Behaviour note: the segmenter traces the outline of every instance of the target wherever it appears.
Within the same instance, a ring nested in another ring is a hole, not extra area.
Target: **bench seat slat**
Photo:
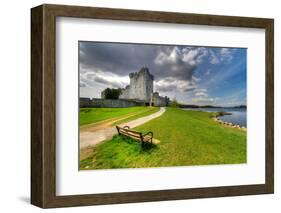
[[[119,130],[123,131],[127,131],[138,134],[140,134],[142,133],[134,130],[128,129],[127,129],[119,127]]]
[[[125,134],[131,135],[137,137],[141,137],[141,135],[139,132],[138,134],[127,131],[121,131],[120,129],[120,133]]]
[[[137,140],[141,141],[141,137],[132,135],[131,134],[121,133],[124,135],[132,138]],[[143,141],[148,142],[153,138],[150,136],[145,136],[144,138],[143,136]]]
[[[125,132],[129,132],[133,134],[139,135],[142,133],[140,132],[133,131],[131,130],[123,129],[119,129],[120,131]]]
[[[127,131],[121,131],[120,129],[120,133],[126,135],[130,136],[137,137],[141,138],[141,134],[132,133]]]

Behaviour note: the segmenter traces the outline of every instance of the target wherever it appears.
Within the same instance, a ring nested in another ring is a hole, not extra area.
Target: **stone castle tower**
[[[154,79],[153,75],[151,75],[148,68],[147,67],[143,67],[139,72],[131,73],[129,74],[130,80],[130,85],[126,86],[126,88],[122,90],[122,92],[119,98],[122,99],[134,99],[141,100],[149,103],[153,94],[153,83]]]

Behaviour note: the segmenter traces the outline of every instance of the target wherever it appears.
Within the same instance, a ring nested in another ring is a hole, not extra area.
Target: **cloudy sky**
[[[158,91],[162,97],[166,95],[172,99],[175,98],[181,103],[190,104],[204,105],[208,104],[224,106],[230,106],[246,104],[246,64],[247,50],[243,48],[228,48],[168,45],[154,45],[115,43],[93,42],[89,42],[79,41],[79,48],[80,97],[93,97],[100,98],[100,94],[102,90],[108,87],[113,88],[122,88],[129,84],[129,79],[128,74],[131,72],[136,72],[144,66],[148,67],[152,75],[154,75],[154,91]]]

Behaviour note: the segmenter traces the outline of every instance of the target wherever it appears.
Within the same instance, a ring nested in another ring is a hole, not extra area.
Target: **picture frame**
[[[31,115],[31,203],[42,208],[48,208],[93,205],[158,201],[203,198],[233,196],[244,195],[265,194],[274,193],[274,19],[211,15],[180,13],[117,9],[45,4],[31,9]],[[265,126],[265,184],[256,184],[210,187],[188,188],[160,190],[102,193],[57,196],[56,191],[56,120],[56,43],[56,17],[65,17],[110,20],[127,21],[133,22],[138,21],[144,22],[199,25],[250,28],[265,29],[265,83],[266,87]]]

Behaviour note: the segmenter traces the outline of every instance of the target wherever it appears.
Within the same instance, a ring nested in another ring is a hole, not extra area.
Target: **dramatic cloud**
[[[96,42],[85,42],[81,41],[79,44],[79,50],[80,96],[91,97],[100,97],[100,92],[108,87],[115,88],[123,88],[129,84],[129,73],[139,71],[143,66],[148,67],[151,73],[154,77],[154,90],[160,92],[160,95],[166,95],[171,98],[176,97],[183,103],[205,104],[216,104],[219,96],[226,95],[234,86],[239,90],[245,88],[246,56],[246,50],[241,48],[220,48],[173,45],[135,44],[118,43]],[[242,96],[237,98],[240,100],[245,99],[245,95]],[[217,94],[214,94],[215,89]]]
[[[167,92],[171,91],[176,92],[176,91],[183,92],[191,91],[195,89],[196,88],[195,84],[192,80],[190,81],[178,80],[175,78],[171,77],[167,77],[165,78],[160,80],[155,83],[155,87],[156,91],[163,92]]]
[[[80,87],[88,87],[92,88],[95,87],[96,83],[104,85],[104,87],[108,87],[119,88],[125,87],[129,82],[129,79],[126,77],[119,76],[113,73],[106,72],[102,72],[98,71],[94,73],[95,72],[83,71],[85,72],[80,72]]]
[[[156,82],[160,81],[158,87],[168,91],[168,87],[164,88],[164,79],[174,79],[174,86],[169,85],[169,88],[174,89],[179,89],[185,91],[189,90],[198,79],[193,74],[194,71],[207,55],[208,53],[207,49],[203,47],[170,46],[160,45],[144,45],[130,44],[108,43],[86,42],[80,42],[80,52],[79,56],[80,62],[80,73],[87,72],[92,72],[94,73],[99,72],[101,76],[104,73],[113,73],[118,76],[128,76],[129,73],[138,71],[141,67],[145,66],[149,67],[150,71],[154,76]],[[93,80],[99,83],[108,84],[116,87],[121,85],[115,83],[113,84],[109,82],[104,78],[96,76]],[[176,82],[178,82],[180,86],[176,86]]]
[[[155,70],[156,74],[160,76],[160,79],[164,77],[171,77],[175,78],[179,80],[187,81],[191,81],[193,77],[194,71],[197,67],[202,61],[204,57],[208,54],[206,49],[202,47],[197,48],[193,47],[188,47],[176,46],[174,47],[163,47],[157,51],[158,53],[154,61],[155,63]]]
[[[126,44],[113,43],[91,42],[79,42],[80,52],[79,56],[81,68],[94,71],[99,70],[103,72],[110,72],[122,76],[127,76],[129,72],[135,72],[139,70],[142,66],[147,65],[147,66],[151,65],[151,58],[154,58],[158,51],[159,46],[144,45]]]

